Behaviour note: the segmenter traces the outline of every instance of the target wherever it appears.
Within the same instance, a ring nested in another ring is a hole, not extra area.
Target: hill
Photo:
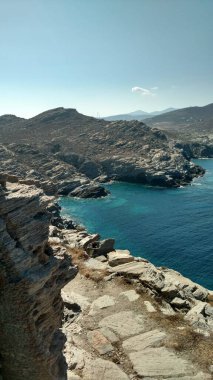
[[[72,186],[73,181],[80,182],[98,178],[99,182],[101,176],[108,180],[113,179],[160,186],[170,186],[174,187],[189,183],[193,177],[203,173],[202,169],[189,162],[179,148],[174,146],[164,133],[148,126],[139,121],[121,121],[111,122],[86,116],[79,113],[74,109],[65,109],[61,107],[49,110],[29,119],[18,120],[17,123],[5,123],[0,129],[0,148],[1,170],[10,174],[14,174],[30,182],[35,180],[41,183],[44,190],[50,194],[62,188]]]
[[[175,110],[174,108],[167,108],[167,109],[160,111],[154,111],[149,113],[144,111],[139,110],[131,112],[131,113],[115,115],[106,117],[104,117],[104,120],[110,121],[123,120],[140,120],[138,121],[144,120],[148,118],[152,118],[154,116],[166,113]]]
[[[188,107],[160,115],[144,120],[150,127],[159,129],[166,133],[169,138],[176,141],[176,146],[183,149],[186,155],[186,156],[195,158],[202,157],[213,157],[213,103],[202,107]]]

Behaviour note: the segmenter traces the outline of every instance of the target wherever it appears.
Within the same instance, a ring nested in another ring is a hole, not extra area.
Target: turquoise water
[[[169,189],[151,188],[136,184],[118,183],[107,185],[111,192],[110,197],[94,200],[84,200],[69,198],[61,198],[60,203],[63,210],[63,214],[68,215],[87,227],[90,233],[99,232],[102,238],[114,237],[116,241],[116,248],[129,249],[133,255],[145,257],[156,265],[166,266],[175,269],[195,281],[213,290],[213,159],[208,160],[196,160],[197,163],[204,167],[207,171],[204,177],[196,179],[191,186],[178,189]]]

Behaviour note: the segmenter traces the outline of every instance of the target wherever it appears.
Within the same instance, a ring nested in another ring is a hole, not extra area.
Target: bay
[[[213,159],[194,161],[206,169],[206,174],[202,177],[195,179],[191,185],[176,189],[167,189],[148,187],[142,185],[117,182],[106,186],[111,192],[110,196],[100,199],[76,199],[68,197],[61,198],[59,202],[62,207],[62,214],[71,218],[84,225],[90,233],[99,232],[102,238],[114,237],[116,241],[115,248],[129,249],[134,256],[142,256],[158,266],[165,266],[176,270],[195,281],[208,288],[213,290]]]

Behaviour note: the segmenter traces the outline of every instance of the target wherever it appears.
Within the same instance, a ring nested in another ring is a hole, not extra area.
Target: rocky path
[[[182,351],[176,346],[175,339],[178,331],[184,334],[186,327],[183,321],[175,316],[172,310],[159,310],[159,304],[147,294],[138,294],[132,285],[126,283],[120,278],[112,278],[108,276],[100,282],[95,282],[79,273],[73,281],[66,285],[62,292],[62,296],[65,304],[65,316],[64,331],[67,337],[67,341],[65,349],[65,354],[68,365],[68,380],[128,380],[145,379],[154,380],[161,379],[204,380],[211,379],[211,375],[191,361],[189,353]]]

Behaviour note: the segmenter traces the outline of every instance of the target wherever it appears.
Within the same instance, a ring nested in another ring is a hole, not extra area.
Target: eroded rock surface
[[[14,380],[53,380],[66,379],[66,365],[62,353],[65,337],[60,331],[63,306],[60,291],[66,282],[75,276],[77,271],[65,249],[58,245],[52,246],[48,244],[49,223],[51,215],[46,211],[51,199],[44,195],[41,189],[16,182],[10,183],[5,181],[5,177],[0,177],[0,301],[0,349],[3,379]]]

